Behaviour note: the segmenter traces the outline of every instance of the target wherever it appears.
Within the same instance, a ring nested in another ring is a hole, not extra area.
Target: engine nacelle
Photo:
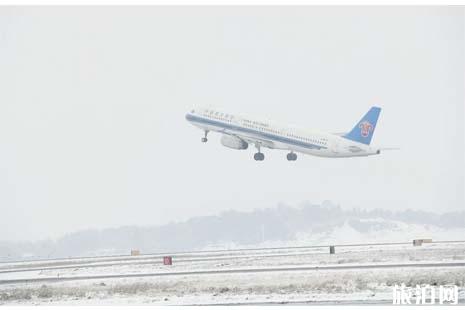
[[[241,139],[234,136],[228,135],[223,134],[222,138],[221,139],[221,144],[226,147],[234,149],[243,150],[247,149],[248,147],[248,143]]]

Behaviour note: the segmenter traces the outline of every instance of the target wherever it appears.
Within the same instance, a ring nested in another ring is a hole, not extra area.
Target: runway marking
[[[227,274],[248,273],[277,272],[308,271],[329,270],[348,270],[373,269],[396,268],[422,268],[445,267],[465,267],[465,262],[450,262],[448,263],[419,263],[397,264],[384,264],[337,266],[309,266],[287,267],[261,268],[237,269],[204,270],[154,273],[119,274],[82,276],[60,277],[29,278],[27,279],[18,279],[0,280],[0,285],[23,283],[46,282],[77,281],[82,280],[108,279],[115,278],[133,278],[150,277],[173,276],[198,275]]]

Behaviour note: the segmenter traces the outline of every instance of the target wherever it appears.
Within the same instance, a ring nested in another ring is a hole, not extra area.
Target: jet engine
[[[234,149],[243,150],[247,149],[248,147],[248,143],[241,139],[237,137],[229,135],[223,134],[221,140],[221,144],[226,147]]]

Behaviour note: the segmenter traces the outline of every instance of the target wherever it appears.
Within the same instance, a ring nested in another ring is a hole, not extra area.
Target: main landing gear
[[[263,161],[265,157],[263,153],[260,152],[260,145],[256,145],[258,152],[254,154],[254,160],[259,161]]]
[[[264,159],[264,154],[259,152],[258,152],[254,154],[254,159],[257,161],[263,161]]]
[[[297,158],[297,154],[296,154],[292,152],[291,152],[287,154],[287,160],[290,161],[295,161]]]
[[[205,130],[205,132],[204,136],[201,140],[201,142],[205,143],[209,140],[207,138],[208,130]]]

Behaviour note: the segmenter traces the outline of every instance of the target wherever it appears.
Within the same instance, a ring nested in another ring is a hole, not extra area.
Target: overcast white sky
[[[396,8],[332,7],[164,7],[11,8],[1,7],[0,17],[0,240],[31,240],[58,236],[75,230],[130,225],[156,225],[200,215],[216,214],[228,209],[243,211],[276,206],[280,202],[292,205],[330,200],[346,208],[420,209],[441,212],[464,209],[464,120],[465,28],[463,7]],[[337,132],[349,130],[373,104],[384,108],[372,143],[385,147],[400,146],[401,150],[367,158],[329,159],[300,155],[297,162],[288,162],[283,151],[266,151],[266,161],[253,161],[254,149],[237,151],[221,147],[218,135],[211,135],[208,144],[200,143],[202,132],[184,121],[185,113],[195,105],[211,105],[228,111],[260,116],[303,127]]]

